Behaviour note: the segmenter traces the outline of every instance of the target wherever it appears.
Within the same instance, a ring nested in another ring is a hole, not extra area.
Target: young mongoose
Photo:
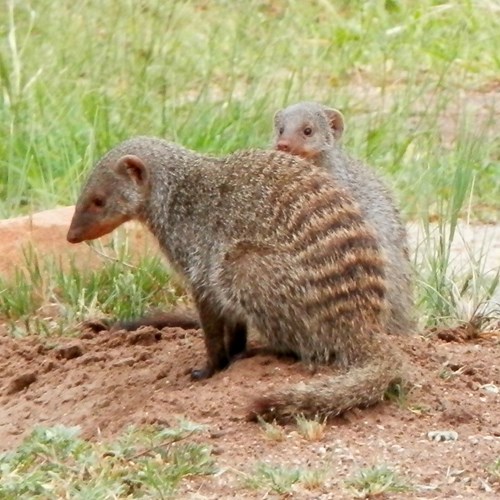
[[[344,130],[343,116],[339,111],[314,102],[301,102],[279,111],[275,114],[274,133],[274,148],[286,152],[308,159],[316,165],[330,173],[338,185],[344,187],[359,205],[363,216],[373,228],[385,256],[387,268],[387,298],[389,305],[387,328],[388,333],[409,333],[414,331],[413,302],[411,272],[405,227],[390,191],[378,175],[363,163],[350,157],[344,150],[339,142]]]
[[[357,206],[343,189],[339,189],[329,174],[313,166],[306,168],[305,161],[277,151],[256,151],[240,152],[218,159],[200,155],[158,138],[138,137],[123,142],[107,153],[94,167],[78,200],[67,238],[72,243],[98,238],[132,218],[143,222],[158,240],[170,263],[184,278],[191,291],[203,329],[208,360],[204,367],[192,371],[193,379],[204,379],[227,367],[232,358],[246,350],[246,324],[253,325],[274,352],[292,353],[309,365],[335,364],[344,370],[340,375],[317,375],[318,380],[281,389],[254,402],[250,416],[285,421],[298,415],[326,417],[337,415],[355,406],[369,406],[381,400],[386,389],[401,376],[400,358],[383,336],[386,311],[384,263],[375,235],[363,219]]]

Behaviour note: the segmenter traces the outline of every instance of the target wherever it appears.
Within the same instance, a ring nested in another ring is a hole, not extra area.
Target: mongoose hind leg
[[[247,335],[247,324],[238,322],[232,327],[227,326],[226,328],[227,346],[228,357],[232,360],[238,359],[246,357]]]

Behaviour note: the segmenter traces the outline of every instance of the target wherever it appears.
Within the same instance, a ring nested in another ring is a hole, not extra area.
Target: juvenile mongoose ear
[[[281,121],[282,111],[283,110],[278,110],[274,115],[274,122],[275,126]]]
[[[139,186],[143,186],[147,183],[149,175],[148,169],[142,160],[138,157],[134,155],[125,155],[118,160],[115,165],[115,170],[122,175],[128,176],[133,182]]]
[[[330,126],[330,127],[336,139],[340,139],[342,137],[344,129],[344,118],[341,112],[336,109],[332,108],[327,108],[324,110]]]

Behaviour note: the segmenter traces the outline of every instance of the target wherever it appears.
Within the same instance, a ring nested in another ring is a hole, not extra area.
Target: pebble
[[[432,441],[454,441],[458,440],[458,433],[455,431],[429,431],[427,434],[428,439]]]

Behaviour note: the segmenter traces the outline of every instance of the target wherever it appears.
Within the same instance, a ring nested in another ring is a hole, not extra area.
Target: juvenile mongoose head
[[[276,112],[274,119],[274,139],[273,148],[312,160],[341,138],[344,130],[344,121],[343,116],[338,110],[325,107],[318,103],[312,102],[301,102]]]
[[[113,150],[99,162],[89,178],[76,204],[75,211],[66,239],[71,243],[78,243],[82,241],[95,239],[109,233],[123,223],[134,218],[139,218],[150,189],[150,168],[146,159],[135,154],[121,154],[127,151],[135,151],[133,139],[123,144],[122,150]]]

